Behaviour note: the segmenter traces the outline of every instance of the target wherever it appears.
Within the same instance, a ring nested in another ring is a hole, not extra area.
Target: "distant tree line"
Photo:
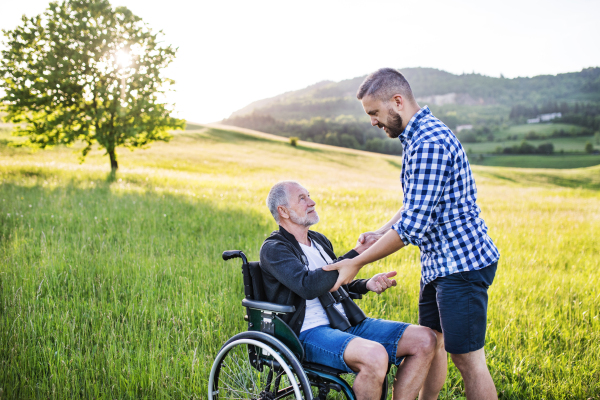
[[[590,136],[594,135],[594,130],[587,128],[581,128],[579,129],[573,129],[569,131],[562,129],[554,130],[550,135],[546,135],[540,134],[534,131],[531,131],[525,134],[525,139],[530,140],[541,140],[551,138],[566,138],[581,137]]]
[[[509,116],[510,119],[516,122],[523,122],[528,118],[534,118],[541,114],[557,113],[558,111],[562,114],[561,118],[557,118],[551,121],[554,123],[568,123],[588,128],[592,130],[596,130],[600,129],[600,104],[596,103],[584,103],[578,102],[570,104],[566,102],[559,103],[555,101],[548,101],[541,106],[535,105],[531,106],[527,105],[516,105],[512,107]]]
[[[266,114],[254,112],[246,115],[232,117],[221,122],[225,124],[247,128],[288,137],[297,137],[302,140],[342,147],[364,150],[386,154],[402,155],[402,147],[400,141],[389,139],[384,132],[371,126],[369,122],[361,121],[352,116],[346,115],[341,115],[333,119],[329,118],[316,117],[309,120],[293,120],[283,121]]]
[[[554,145],[551,143],[543,143],[538,146],[533,145],[524,140],[520,144],[502,148],[500,146],[496,148],[496,153],[501,154],[540,154],[549,155],[554,153]]]

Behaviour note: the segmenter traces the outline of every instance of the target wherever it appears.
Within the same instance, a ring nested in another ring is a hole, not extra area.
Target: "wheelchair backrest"
[[[259,262],[249,262],[246,268],[246,265],[243,266],[244,281],[245,289],[245,297],[254,300],[266,301],[267,299],[265,294],[263,281],[262,274]]]

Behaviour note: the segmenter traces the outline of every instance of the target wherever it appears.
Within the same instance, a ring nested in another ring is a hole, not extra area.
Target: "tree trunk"
[[[110,149],[112,150],[108,150],[108,152],[110,159],[111,169],[112,171],[116,171],[118,169],[118,165],[116,157],[116,153],[114,149]]]

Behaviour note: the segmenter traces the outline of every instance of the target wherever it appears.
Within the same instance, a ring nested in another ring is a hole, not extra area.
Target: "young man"
[[[358,400],[380,399],[382,385],[386,375],[388,363],[399,365],[394,384],[394,399],[414,399],[422,386],[435,352],[436,338],[431,329],[403,323],[368,318],[344,331],[333,329],[318,297],[328,293],[338,279],[338,273],[324,271],[322,267],[339,260],[355,257],[371,245],[374,240],[369,239],[337,260],[330,241],[321,234],[308,229],[319,221],[314,202],[306,189],[296,182],[286,181],[277,183],[270,191],[267,200],[267,205],[280,228],[264,241],[260,253],[260,262],[268,301],[282,304],[295,305],[297,312],[292,316],[287,316],[286,321],[298,335],[305,349],[307,361],[357,373],[353,388]],[[396,274],[396,272],[378,274],[368,280],[355,280],[345,287],[349,291],[362,294],[372,291],[379,293],[394,285],[395,281],[388,279]],[[345,315],[343,307],[336,306],[339,312]]]
[[[385,67],[366,77],[356,96],[371,119],[371,125],[384,129],[389,137],[400,139],[404,148],[401,180],[404,197],[402,207],[392,219],[377,231],[361,234],[359,242],[379,239],[375,244],[356,258],[328,266],[323,269],[339,271],[340,275],[334,288],[352,280],[362,266],[385,257],[410,244],[419,246],[421,253],[422,274],[419,301],[419,323],[436,331],[438,348],[419,399],[436,399],[445,380],[447,368],[447,351],[463,377],[467,399],[497,399],[496,390],[486,364],[484,349],[487,315],[487,290],[494,278],[500,253],[487,233],[487,226],[479,216],[480,210],[476,203],[476,186],[465,151],[451,130],[431,114],[429,107],[420,108],[407,81],[399,71]]]

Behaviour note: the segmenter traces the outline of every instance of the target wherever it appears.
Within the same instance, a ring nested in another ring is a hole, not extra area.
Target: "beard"
[[[309,227],[319,222],[319,217],[316,211],[315,212],[313,207],[312,209],[307,209],[307,214],[303,217],[299,217],[293,210],[289,209],[288,211],[290,216],[290,220],[294,223],[305,227]],[[309,214],[310,211],[314,211],[315,213]]]
[[[387,125],[385,125],[380,122],[378,125],[380,128],[384,128],[384,130],[388,136],[393,139],[398,138],[404,129],[402,128],[403,122],[401,116],[392,109],[388,109],[389,117],[389,121]]]

